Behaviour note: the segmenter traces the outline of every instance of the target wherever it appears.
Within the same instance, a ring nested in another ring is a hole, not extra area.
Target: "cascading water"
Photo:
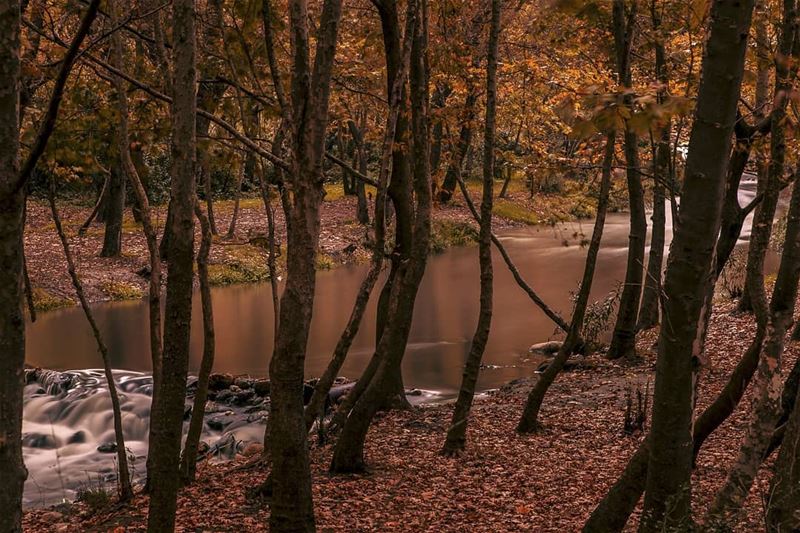
[[[116,447],[110,399],[105,378],[101,369],[63,372],[36,369],[27,371],[24,396],[23,431],[23,450],[25,463],[29,473],[25,486],[24,505],[29,506],[44,506],[74,499],[80,490],[97,489],[115,490],[117,474]],[[208,445],[202,447],[213,460],[228,459],[252,442],[261,442],[268,400],[254,391],[246,392],[239,387],[230,387],[217,402],[209,401],[206,410],[206,422],[201,440]],[[115,379],[120,395],[124,434],[133,480],[141,480],[145,473],[152,385],[152,376],[128,371],[114,371]],[[192,377],[189,382],[184,430],[187,430],[195,381]]]

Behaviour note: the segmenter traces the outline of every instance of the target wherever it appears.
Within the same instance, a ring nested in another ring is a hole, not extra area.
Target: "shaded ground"
[[[626,435],[622,429],[626,398],[629,390],[652,388],[655,331],[642,334],[639,344],[643,360],[632,367],[607,361],[598,356],[590,357],[585,367],[561,376],[548,394],[542,413],[544,432],[531,436],[517,436],[514,430],[530,381],[515,382],[476,401],[468,436],[468,451],[460,458],[451,459],[438,456],[453,406],[439,405],[381,414],[369,434],[366,451],[372,472],[365,476],[331,477],[327,472],[332,447],[312,445],[315,509],[319,531],[433,531],[442,532],[503,531],[576,532],[624,467],[643,435]],[[245,489],[264,479],[267,471],[252,460],[259,450],[253,449],[232,463],[200,466],[200,480],[180,494],[177,531],[267,531],[268,510],[262,504],[245,500]],[[147,498],[139,495],[132,504],[120,509],[97,510],[85,503],[25,513],[27,531],[145,531]],[[753,334],[752,316],[732,314],[732,305],[724,303],[713,318],[708,343],[712,367],[703,373],[698,408],[702,409],[715,398]],[[693,482],[694,516],[701,518],[732,463],[746,424],[748,397],[734,414],[707,442],[700,455]],[[762,499],[768,488],[768,469],[763,469],[747,501],[739,531],[763,531]],[[786,368],[790,368],[799,352],[797,344],[788,345]]]

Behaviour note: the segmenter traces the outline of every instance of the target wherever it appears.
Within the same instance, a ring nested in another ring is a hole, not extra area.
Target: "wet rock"
[[[86,433],[83,431],[78,431],[72,435],[68,438],[67,444],[81,444],[86,442]]]
[[[116,442],[109,442],[101,444],[97,447],[97,451],[101,453],[115,453],[117,450],[117,446]]]
[[[270,381],[266,379],[258,379],[253,382],[253,388],[255,392],[258,396],[265,397],[269,395],[270,391]]]
[[[250,389],[253,384],[253,380],[243,377],[239,377],[234,380],[234,385],[242,389]]]
[[[41,449],[53,449],[58,447],[56,440],[53,436],[39,433],[28,433],[22,436],[22,446],[27,447]]]
[[[419,389],[410,389],[412,390],[408,390],[405,392],[406,396],[421,396],[423,395],[423,391]]]
[[[246,390],[241,390],[235,393],[231,401],[234,405],[244,405],[254,396],[256,392],[251,389]]]
[[[232,434],[228,434],[221,438],[210,448],[209,453],[222,458],[232,459],[236,454],[238,450],[239,444],[234,435]]]
[[[558,352],[561,347],[563,343],[562,341],[549,341],[545,342],[534,344],[529,348],[529,353],[537,355],[553,355]]]
[[[210,429],[217,431],[221,431],[238,419],[232,412],[227,412],[227,413],[219,415],[214,416],[208,419],[206,423]]]
[[[217,393],[215,399],[216,402],[224,402],[229,400],[234,397],[234,392],[230,389],[226,389]]]
[[[329,402],[332,404],[338,404],[342,400],[344,396],[350,392],[355,385],[355,382],[353,382],[332,387],[328,395]]]
[[[234,377],[230,374],[223,374],[215,373],[210,375],[209,380],[209,389],[213,391],[219,391],[230,388],[234,382]]]

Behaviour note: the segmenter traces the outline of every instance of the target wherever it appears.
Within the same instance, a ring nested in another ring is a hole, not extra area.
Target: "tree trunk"
[[[275,352],[270,363],[271,395],[269,444],[272,463],[273,490],[269,522],[271,531],[280,532],[311,531],[315,529],[310,470],[303,411],[303,384],[305,355],[314,299],[315,281],[315,264],[320,228],[320,206],[324,195],[322,169],[332,69],[342,8],[341,0],[325,0],[321,12],[313,72],[309,56],[308,4],[301,0],[292,0],[289,5],[293,63],[291,91],[293,125],[291,138],[292,156],[290,177],[293,189],[291,209],[287,216],[287,270],[286,283],[280,305],[280,327],[277,334]]]
[[[212,236],[208,219],[201,209],[198,201],[195,206],[195,214],[201,227],[202,240],[196,261],[200,288],[203,323],[203,351],[191,414],[190,422],[182,455],[181,469],[184,484],[192,483],[195,479],[199,440],[204,424],[205,407],[208,395],[209,378],[213,368],[215,352],[215,338],[212,299],[208,276],[208,259],[212,241]]]
[[[178,488],[180,483],[180,454],[190,343],[193,277],[195,180],[196,162],[196,78],[195,55],[195,0],[174,0],[173,5],[173,82],[171,160],[171,238],[168,242],[168,279],[166,293],[164,337],[160,381],[152,411],[151,436],[151,492],[148,520],[148,531],[171,531],[174,527]]]
[[[21,440],[25,350],[25,321],[22,308],[23,294],[22,274],[23,268],[22,242],[24,229],[23,216],[25,199],[22,189],[16,187],[20,169],[19,152],[20,24],[20,1],[9,0],[0,12],[0,68],[3,74],[0,78],[0,305],[3,311],[0,320],[0,390],[0,461],[0,524],[0,530],[15,533],[22,533],[22,507],[23,485],[27,475],[23,460]]]
[[[555,357],[529,393],[523,413],[516,429],[521,433],[530,433],[536,431],[539,426],[538,415],[548,389],[552,384],[579,342],[580,334],[582,328],[590,294],[604,227],[611,184],[613,162],[615,146],[615,132],[607,134],[604,156],[601,183],[596,218],[585,264],[584,271],[569,330],[567,337]]]
[[[424,272],[429,250],[432,206],[429,158],[428,115],[428,91],[429,75],[427,57],[427,5],[424,0],[414,6],[415,2],[410,2],[405,35],[414,34],[410,66],[410,84],[414,172],[414,195],[416,199],[413,233],[413,246],[408,260],[398,266],[397,275],[388,300],[386,325],[376,350],[376,357],[380,360],[374,376],[349,415],[335,449],[330,469],[337,473],[360,471],[364,469],[363,450],[367,432],[374,416],[391,390],[392,380],[399,371],[410,329],[416,295]]]
[[[629,242],[625,280],[618,308],[617,318],[607,356],[611,359],[634,356],[636,328],[642,287],[644,264],[644,252],[647,228],[643,189],[639,170],[638,137],[626,120],[624,136],[624,149],[626,161],[626,175],[629,198],[630,224]],[[634,19],[637,5],[635,3],[626,14],[625,0],[613,0],[615,48],[617,57],[618,76],[620,84],[627,88],[631,88],[631,54],[634,35]],[[622,102],[632,111],[633,107],[632,94],[627,90]]]
[[[108,185],[105,190],[104,213],[105,231],[102,249],[100,253],[100,257],[115,257],[120,255],[122,244],[122,229],[125,199],[124,176],[118,158],[115,157],[111,167]]]
[[[55,198],[54,183],[50,182],[49,201],[54,224],[62,246],[73,286],[85,316],[90,326],[102,359],[111,404],[117,456],[119,500],[124,503],[133,497],[127,451],[125,443],[120,402],[107,347],[103,340],[84,293],[82,284],[77,274],[74,262],[56,205]]]
[[[755,384],[755,399],[751,414],[751,420],[737,457],[725,483],[718,493],[708,515],[707,524],[722,527],[733,526],[768,448],[781,413],[783,383],[781,377],[781,362],[786,332],[793,319],[800,271],[800,187],[795,187],[787,220],[786,239],[766,325],[767,336],[758,367]],[[787,429],[789,455],[783,454],[784,463],[776,465],[774,487],[781,494],[771,493],[778,497],[772,500],[773,517],[782,516],[778,521],[797,520],[789,516],[797,509],[783,504],[774,505],[796,490],[785,483],[795,475],[783,476],[793,470],[793,443],[796,436],[792,434],[794,429]],[[757,289],[750,294],[757,298]],[[754,300],[756,307],[763,304]],[[789,531],[794,528],[783,528],[782,531]]]
[[[707,285],[713,281],[713,252],[719,229],[726,170],[744,66],[744,59],[753,7],[752,0],[737,3],[717,0],[711,6],[709,35],[707,39],[694,122],[689,143],[681,207],[681,222],[675,232],[664,283],[663,326],[659,336],[649,457],[645,500],[640,530],[645,532],[688,527],[691,520],[690,511],[692,448],[693,373],[699,348],[697,339]]]
[[[671,121],[662,127],[656,149],[654,164],[653,203],[651,239],[646,276],[637,326],[637,330],[649,329],[659,324],[659,311],[665,240],[666,211],[664,183],[673,183],[670,166]],[[653,29],[656,36],[654,44],[656,76],[660,83],[659,102],[663,102],[668,92],[669,78],[666,61],[666,55],[663,37],[659,35],[661,24],[661,16],[655,1],[651,1],[651,14]]]
[[[492,224],[492,210],[494,191],[496,112],[497,108],[497,81],[498,47],[500,28],[501,0],[491,0],[491,18],[487,49],[486,86],[486,105],[484,130],[483,193],[480,209],[479,253],[480,283],[479,316],[464,370],[461,385],[450,425],[442,451],[445,455],[456,455],[465,449],[467,423],[474,397],[476,384],[480,370],[481,362],[491,327],[493,299],[493,277],[491,248]]]

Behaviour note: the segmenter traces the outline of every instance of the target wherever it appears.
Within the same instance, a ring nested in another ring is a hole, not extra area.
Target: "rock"
[[[247,403],[251,398],[255,396],[255,391],[251,389],[246,390],[240,390],[239,392],[235,393],[232,399],[232,403],[236,405],[243,405]]]
[[[215,401],[220,402],[224,402],[234,397],[234,392],[229,389],[225,389],[216,394]]]
[[[211,447],[209,443],[205,441],[201,440],[198,444],[198,458],[201,458],[205,456],[209,451]]]
[[[151,275],[151,269],[149,265],[146,265],[136,271],[135,272],[136,275],[145,279],[149,279]]]
[[[328,397],[331,404],[338,404],[342,400],[344,396],[350,392],[355,385],[355,381],[347,384],[335,386],[331,388]]]
[[[419,389],[410,389],[412,390],[408,390],[405,392],[406,396],[421,396],[423,395],[423,391]]]
[[[257,395],[263,397],[269,396],[270,390],[270,381],[266,379],[258,379],[253,382],[252,387]]]
[[[347,246],[340,251],[344,254],[350,255],[352,254],[357,250],[358,246],[356,243],[352,243]]]
[[[208,419],[206,423],[210,429],[217,431],[221,431],[238,419],[232,412],[227,412],[227,413],[215,416]]]
[[[70,436],[66,444],[81,444],[86,442],[86,435],[84,431],[78,431]]]
[[[249,389],[251,388],[253,384],[253,380],[252,380],[248,378],[241,377],[239,377],[234,380],[234,385],[244,390],[245,389]]]
[[[117,446],[116,442],[109,442],[101,444],[97,447],[97,451],[101,453],[115,453],[117,450]]]
[[[218,391],[229,388],[234,384],[234,379],[232,375],[228,374],[224,374],[214,373],[209,376],[209,389],[213,391]]]
[[[262,453],[264,449],[262,444],[253,442],[245,446],[241,453],[242,456],[247,457],[252,457],[258,455]]]
[[[561,347],[563,343],[562,341],[549,341],[545,342],[534,344],[529,348],[529,354],[546,355],[554,355]]]
[[[41,449],[53,449],[58,447],[56,440],[53,436],[39,433],[28,433],[22,436],[22,445],[26,447]]]

